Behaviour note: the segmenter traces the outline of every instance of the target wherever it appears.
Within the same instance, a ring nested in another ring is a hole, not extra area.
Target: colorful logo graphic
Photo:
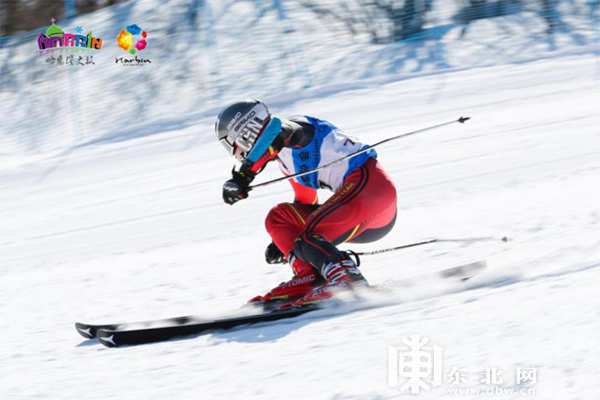
[[[40,34],[37,39],[39,50],[50,50],[56,48],[86,48],[90,49],[101,50],[103,39],[92,37],[92,30],[86,35],[82,35],[83,30],[79,25],[76,30],[77,34],[64,33],[62,29],[55,25],[55,20],[53,17],[51,20],[52,24],[45,34]]]
[[[146,37],[147,39],[147,32],[142,30],[138,25],[132,24],[123,29],[118,36],[117,39],[118,46],[129,53],[134,54],[146,48],[147,44]],[[134,46],[135,36],[138,36],[141,35],[141,39],[137,39]]]

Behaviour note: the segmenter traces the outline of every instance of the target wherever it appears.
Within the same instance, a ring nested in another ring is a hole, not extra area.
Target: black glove
[[[232,178],[224,183],[223,188],[223,199],[225,203],[232,205],[238,201],[247,198],[250,190],[249,186],[256,175],[250,171],[239,171],[232,170]]]
[[[272,242],[267,246],[265,253],[266,262],[269,264],[283,264],[287,263],[287,261],[284,256],[284,255],[276,245]]]

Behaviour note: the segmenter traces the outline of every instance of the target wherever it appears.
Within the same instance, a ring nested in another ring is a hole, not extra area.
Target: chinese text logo
[[[405,391],[410,389],[412,394],[419,394],[421,389],[429,391],[431,387],[441,386],[442,382],[442,348],[438,346],[427,348],[424,347],[429,340],[425,338],[421,339],[420,335],[411,335],[410,339],[403,337],[403,341],[409,348],[388,346],[388,386],[393,387],[399,386],[401,378],[408,379],[399,390]]]

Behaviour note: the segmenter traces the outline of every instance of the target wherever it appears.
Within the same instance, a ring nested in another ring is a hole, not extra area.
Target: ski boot
[[[292,256],[290,258],[291,264],[295,274],[290,281],[284,282],[272,289],[267,294],[260,296],[256,296],[248,301],[249,304],[258,305],[262,305],[265,310],[275,308],[284,303],[291,301],[295,301],[302,298],[311,292],[314,288],[326,283],[325,279],[309,264]]]
[[[321,274],[325,277],[327,282],[316,287],[302,298],[295,301],[290,301],[280,306],[279,309],[294,307],[298,307],[311,304],[317,304],[321,301],[329,298],[338,292],[352,289],[356,287],[363,287],[368,286],[368,282],[360,272],[355,261],[350,258],[349,254],[343,251],[336,261],[327,261],[321,269]]]

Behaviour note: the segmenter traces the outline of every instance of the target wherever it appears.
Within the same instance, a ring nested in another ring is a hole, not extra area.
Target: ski
[[[309,305],[296,308],[266,312],[256,315],[227,318],[203,322],[193,322],[185,324],[176,325],[160,326],[147,328],[124,330],[101,329],[97,331],[97,337],[104,346],[111,347],[115,347],[153,343],[168,340],[177,337],[196,335],[207,331],[226,330],[240,326],[293,318],[321,308],[319,305]]]
[[[76,323],[76,329],[86,339],[98,338],[102,344],[108,347],[116,347],[151,343],[168,340],[177,337],[196,335],[209,331],[230,329],[240,326],[275,321],[297,317],[312,311],[323,309],[324,305],[318,304],[281,310],[277,310],[273,305],[267,305],[262,311],[255,315],[237,316],[220,319],[208,320],[200,316],[187,316],[132,323],[95,325]],[[487,267],[485,260],[471,263],[405,279],[388,281],[380,285],[371,286],[374,291],[379,291],[401,287],[408,287],[433,280],[465,281],[477,275]]]
[[[127,330],[144,328],[149,328],[153,326],[165,326],[170,325],[174,326],[190,324],[190,323],[209,322],[211,321],[199,315],[190,315],[186,316],[174,317],[160,319],[135,322],[130,322],[107,324],[89,324],[77,322],[75,325],[77,332],[86,339],[96,339],[98,330]],[[269,303],[258,305],[246,305],[242,308],[254,308],[258,311],[267,312],[275,310],[280,305],[288,301],[275,301]]]
[[[129,323],[108,324],[92,325],[94,324],[76,323],[75,325],[77,332],[86,339],[93,339],[97,337],[97,332],[102,329],[105,330],[111,330],[126,329],[133,326],[142,327],[149,327],[153,325],[165,325],[169,324],[174,325],[182,325],[193,322],[198,322],[199,317],[187,316],[180,317],[174,317],[162,319]]]

